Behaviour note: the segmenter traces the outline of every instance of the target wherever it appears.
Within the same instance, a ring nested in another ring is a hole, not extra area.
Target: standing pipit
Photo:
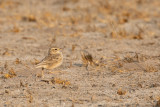
[[[39,64],[37,64],[36,68],[42,68],[42,77],[44,77],[43,71],[44,67],[46,69],[53,69],[61,65],[63,61],[63,56],[61,51],[60,50],[62,49],[58,48],[50,48],[48,53],[48,57],[47,55]]]

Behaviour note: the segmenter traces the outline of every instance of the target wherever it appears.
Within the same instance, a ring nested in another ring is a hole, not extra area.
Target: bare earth
[[[160,13],[160,0],[0,0],[0,107],[61,107],[128,107],[159,107],[160,105]],[[50,47],[58,47],[63,49],[64,60],[61,66],[53,70],[45,70],[45,74],[44,78],[41,78],[41,69],[36,69],[35,65],[48,54],[46,53]],[[85,50],[90,53],[97,64],[97,66],[92,66],[90,64],[87,71],[83,65],[80,52]]]

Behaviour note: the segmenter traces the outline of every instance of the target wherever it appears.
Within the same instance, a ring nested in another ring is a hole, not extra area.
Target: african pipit
[[[44,76],[43,73],[43,69],[53,69],[61,65],[63,61],[63,56],[61,51],[60,50],[62,49],[58,48],[50,48],[47,56],[38,64],[37,64],[36,68],[42,68],[42,78]]]

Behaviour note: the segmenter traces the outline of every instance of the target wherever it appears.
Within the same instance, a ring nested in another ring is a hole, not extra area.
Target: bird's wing
[[[55,55],[48,55],[50,56],[46,56],[38,65],[37,63],[37,67],[47,66],[48,65],[53,64],[58,62],[59,56]]]

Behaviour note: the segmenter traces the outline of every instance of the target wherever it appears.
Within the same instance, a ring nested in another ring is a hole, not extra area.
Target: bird
[[[36,68],[42,68],[42,77],[44,77],[43,71],[44,72],[43,70],[46,69],[50,70],[60,66],[62,64],[63,60],[63,55],[61,51],[61,48],[50,48],[48,52],[48,55],[43,59],[36,65]]]

